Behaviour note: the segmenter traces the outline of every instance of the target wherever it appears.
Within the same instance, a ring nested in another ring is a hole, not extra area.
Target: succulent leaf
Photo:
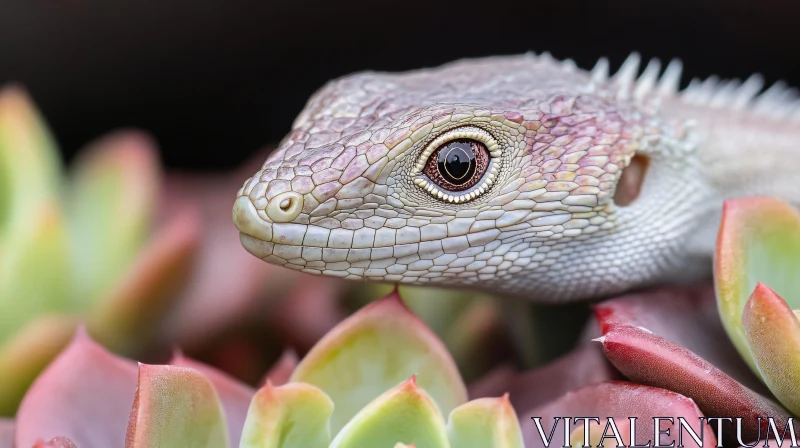
[[[26,391],[39,375],[47,366],[70,342],[78,326],[77,320],[63,316],[43,316],[31,322],[0,348],[0,411],[0,415],[13,416]]]
[[[213,385],[205,375],[191,368],[173,366],[140,364],[138,386],[128,426],[126,440],[126,448],[145,448],[157,446],[173,447],[222,448],[228,446],[226,423],[223,409]]]
[[[516,412],[509,402],[508,395],[498,398],[484,398],[471,401],[455,409],[449,416],[447,427],[449,440],[452,447],[467,448],[524,448],[523,439]]]
[[[201,237],[199,218],[192,209],[187,209],[171,218],[158,232],[151,241],[138,255],[135,261],[124,275],[95,308],[89,322],[90,329],[97,339],[112,350],[128,354],[134,351],[134,344],[141,345],[151,341],[158,335],[153,333],[153,328],[158,328],[159,319],[164,319],[171,306],[179,296],[179,292],[189,274]]]
[[[287,349],[283,353],[279,359],[271,366],[264,378],[263,383],[269,382],[274,386],[279,386],[288,383],[294,370],[295,370],[299,362],[298,356],[293,350]]]
[[[222,372],[210,366],[196,361],[181,354],[176,354],[169,364],[193,369],[208,377],[216,390],[225,412],[228,430],[228,437],[229,445],[233,447],[239,442],[247,415],[249,406],[255,390]]]
[[[160,187],[161,176],[157,150],[153,141],[147,136],[137,132],[119,132],[102,138],[83,150],[76,160],[67,202],[70,233],[72,238],[73,266],[78,283],[78,296],[87,303],[95,303],[107,295],[108,291],[131,263],[149,234],[152,217]]]
[[[636,327],[618,327],[603,335],[601,341],[608,357],[627,378],[642,384],[665,388],[691,397],[706,414],[711,416],[730,415],[742,417],[742,432],[744,439],[757,438],[759,433],[758,417],[773,417],[777,424],[785,425],[790,415],[783,409],[769,399],[745,387],[705,360],[688,350],[663,338]],[[734,434],[729,431],[725,436],[733,438]]]
[[[466,389],[452,358],[442,343],[428,327],[403,304],[398,294],[394,293],[366,306],[331,330],[303,359],[293,374],[291,380],[308,383],[317,386],[328,394],[336,405],[332,418],[332,430],[335,434],[358,412],[374,399],[414,374],[420,386],[427,391],[443,412],[448,413],[466,401]]]
[[[725,203],[717,241],[714,268],[714,273],[719,311],[728,334],[741,355],[754,371],[758,372],[747,343],[742,324],[742,315],[747,301],[758,282],[764,283],[788,300],[791,308],[800,308],[800,260],[800,215],[788,204],[777,199],[764,197],[730,200]]]
[[[269,382],[260,389],[253,398],[244,427],[240,448],[328,448],[331,438],[329,421],[335,405],[324,392],[313,386],[302,383],[290,383],[276,388]]]
[[[800,325],[795,315],[781,296],[764,284],[758,282],[744,309],[742,323],[751,352],[764,381],[779,400],[796,415],[800,415],[800,392],[797,387],[800,382]]]
[[[430,396],[418,386],[413,377],[386,392],[370,403],[351,419],[337,435],[331,444],[330,448],[392,447],[397,441],[408,444],[414,443],[418,446],[428,448],[449,448],[446,426],[440,410]]]
[[[576,388],[619,378],[619,375],[607,360],[601,348],[595,344],[586,343],[576,348],[572,351],[545,365],[525,372],[519,372],[507,366],[502,366],[496,369],[476,383],[470,385],[469,395],[472,399],[484,397],[495,397],[508,392],[511,403],[515,409],[531,409],[545,404]]]
[[[626,445],[644,444],[653,439],[654,429],[654,417],[672,417],[674,422],[661,421],[662,430],[670,429],[670,433],[674,435],[678,432],[678,418],[683,417],[700,438],[704,447],[716,446],[716,440],[713,433],[706,423],[699,420],[703,415],[692,400],[680,394],[663,389],[626,382],[611,381],[577,389],[546,405],[528,412],[521,420],[530,424],[523,425],[523,434],[526,448],[544,447],[536,424],[531,418],[538,418],[545,436],[549,436],[551,429],[555,427],[550,442],[551,447],[569,446],[570,440],[564,440],[564,420],[556,421],[556,417],[573,416],[599,416],[607,418],[613,418],[615,422],[626,423],[631,418],[636,418],[635,439],[630,441],[630,429],[621,435]],[[684,445],[688,447],[698,447],[688,435],[684,440]],[[589,425],[590,437],[592,431],[603,430],[592,421]],[[571,429],[579,425],[579,422],[572,425]]]
[[[608,359],[627,378],[638,383],[668,389],[693,399],[707,416],[735,415],[744,417],[742,426],[745,439],[758,438],[758,416],[771,416],[784,425],[789,414],[778,405],[759,393],[764,389],[740,358],[725,336],[715,308],[713,290],[709,287],[694,288],[670,288],[642,294],[632,294],[604,302],[594,308],[604,337],[599,338]],[[727,431],[726,436],[734,438],[733,432]]]
[[[61,167],[56,146],[42,117],[25,91],[19,86],[11,85],[0,89],[0,254],[8,236],[31,224],[32,220],[31,212],[38,209],[43,203],[51,203],[55,201],[61,181]]]
[[[26,227],[21,227],[14,233],[14,237],[3,240],[0,249],[0,344],[30,321],[37,316],[64,311],[71,308],[72,284],[69,271],[67,237],[64,222],[56,203],[29,204],[31,209],[27,213],[28,221]]]
[[[106,448],[120,445],[125,436],[127,419],[136,392],[137,370],[135,363],[112,355],[94,341],[82,329],[77,332],[69,346],[55,359],[35,381],[23,399],[16,417],[16,447],[30,447],[40,440],[48,440],[60,436],[68,437],[81,448]]]

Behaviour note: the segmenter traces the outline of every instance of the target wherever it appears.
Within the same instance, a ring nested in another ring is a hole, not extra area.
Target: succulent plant
[[[165,317],[172,298],[184,279],[198,242],[197,218],[190,210],[177,210],[153,231],[154,212],[160,187],[161,174],[155,146],[147,136],[137,132],[119,132],[94,142],[77,157],[69,177],[63,172],[55,144],[38,112],[21,88],[13,86],[0,90],[0,317],[0,415],[12,415],[30,382],[68,342],[80,319],[86,320],[92,335],[115,351],[132,352],[156,340],[159,319]]]
[[[238,446],[245,447],[395,447],[398,443],[420,447],[522,447],[522,436],[516,413],[506,396],[467,401],[466,388],[450,355],[432,331],[393,294],[368,305],[337,325],[295,366],[286,361],[268,374],[264,384],[256,391],[207,366],[177,354],[169,365],[136,364],[108,352],[81,331],[37,380],[26,395],[16,419],[15,446],[21,448],[63,437],[58,443],[70,441],[80,448],[123,446],[210,447]]]
[[[764,438],[767,430],[767,417],[772,417],[782,429],[792,416],[800,416],[799,370],[794,366],[800,359],[800,325],[790,303],[797,305],[800,289],[800,215],[789,205],[773,198],[749,198],[725,202],[717,243],[714,267],[714,284],[689,288],[676,287],[626,296],[602,303],[594,309],[603,334],[600,340],[608,358],[627,378],[638,383],[665,388],[692,398],[706,415],[743,418],[743,431],[738,441],[734,430],[727,430],[727,442],[740,444]]]

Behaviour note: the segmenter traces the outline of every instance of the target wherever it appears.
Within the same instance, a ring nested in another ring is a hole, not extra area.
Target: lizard
[[[458,60],[441,66],[396,73],[362,72],[331,80],[311,97],[288,133],[257,173],[245,181],[235,200],[232,216],[246,250],[267,262],[309,273],[369,281],[478,289],[548,303],[595,299],[666,282],[690,282],[709,275],[723,200],[734,197],[768,195],[799,203],[800,183],[794,180],[800,168],[800,105],[796,92],[780,81],[764,91],[764,80],[758,73],[745,80],[695,79],[681,91],[682,62],[674,58],[662,72],[659,59],[650,60],[642,71],[640,55],[633,53],[612,76],[605,57],[591,70],[582,70],[571,60],[557,60],[548,53]]]

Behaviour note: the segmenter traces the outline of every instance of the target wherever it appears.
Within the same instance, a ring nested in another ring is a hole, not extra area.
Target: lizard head
[[[245,249],[265,261],[311,273],[374,281],[476,287],[552,300],[591,297],[622,286],[639,267],[625,265],[614,259],[621,244],[636,252],[636,235],[610,238],[636,216],[642,216],[637,197],[649,193],[644,182],[651,150],[664,134],[632,101],[620,101],[617,90],[592,81],[590,74],[548,57],[528,55],[456,62],[437,68],[397,74],[361,73],[332,81],[313,96],[288,135],[263,166],[239,191],[233,215]]]

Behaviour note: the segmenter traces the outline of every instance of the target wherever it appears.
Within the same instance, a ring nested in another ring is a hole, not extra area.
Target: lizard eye
[[[493,182],[498,168],[493,159],[502,155],[497,143],[489,133],[478,127],[463,127],[451,130],[433,140],[421,154],[414,171],[415,183],[433,196],[446,201],[456,203],[469,201],[484,193]]]

